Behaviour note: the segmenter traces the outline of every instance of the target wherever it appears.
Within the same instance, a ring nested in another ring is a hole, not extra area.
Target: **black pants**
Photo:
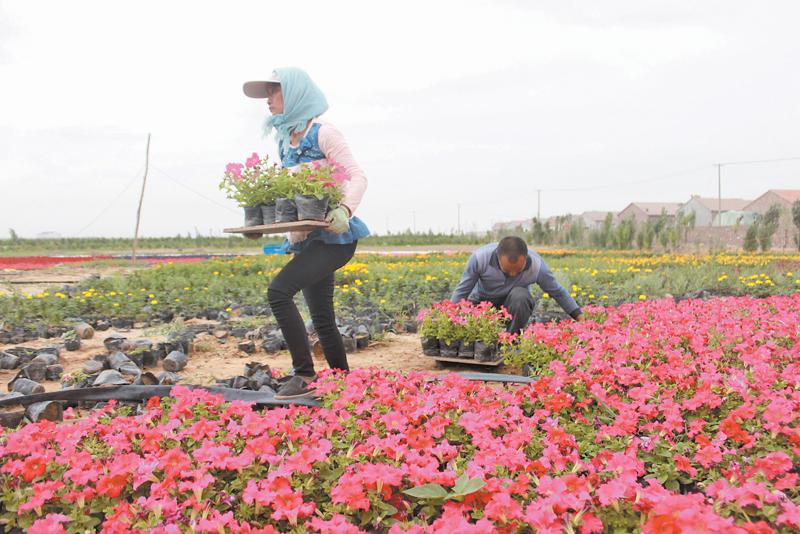
[[[509,294],[504,297],[493,299],[487,299],[494,307],[499,309],[503,305],[512,317],[506,328],[506,331],[510,333],[519,333],[527,324],[535,307],[536,302],[529,290],[523,287],[515,287]],[[476,304],[480,302],[473,294],[467,300]]]
[[[327,244],[313,240],[303,251],[295,255],[276,276],[268,287],[267,296],[272,312],[289,348],[296,376],[314,377],[315,372],[305,325],[293,299],[297,291],[302,291],[328,365],[334,369],[349,370],[343,339],[336,325],[333,298],[335,279],[335,271],[344,266],[353,257],[358,241],[348,244]]]

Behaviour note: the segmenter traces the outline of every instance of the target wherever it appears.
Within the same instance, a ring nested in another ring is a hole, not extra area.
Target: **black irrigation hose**
[[[102,402],[111,400],[137,402],[145,402],[153,397],[165,397],[170,395],[173,385],[127,385],[123,386],[109,386],[64,390],[21,396],[8,399],[0,399],[0,406],[27,405],[39,402],[60,400]],[[220,394],[226,402],[234,401],[253,402],[258,405],[270,407],[296,405],[320,407],[319,401],[311,398],[301,398],[289,400],[276,400],[273,393],[212,386],[184,385],[190,389],[203,389],[213,394]]]
[[[79,401],[106,402],[110,400],[137,402],[144,402],[153,397],[165,397],[171,395],[172,385],[128,385],[124,386],[114,386],[92,387],[77,389],[68,389],[50,392],[20,396],[8,399],[0,399],[0,407],[19,405],[23,406],[46,401]],[[214,394],[220,394],[227,403],[233,401],[252,402],[258,405],[269,407],[295,405],[319,407],[321,403],[315,398],[301,398],[289,400],[276,400],[273,393],[213,386],[185,385],[188,389],[202,389]],[[514,375],[487,373],[454,373],[464,379],[474,381],[509,383],[528,383],[535,382],[534,378]]]

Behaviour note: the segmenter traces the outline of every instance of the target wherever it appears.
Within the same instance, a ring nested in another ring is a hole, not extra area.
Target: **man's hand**
[[[331,223],[329,227],[325,228],[325,231],[338,234],[343,234],[349,230],[349,218],[350,214],[348,210],[345,206],[339,205],[328,213],[325,220]]]
[[[576,318],[576,319],[579,323],[584,324],[586,320],[584,315],[581,312]]]
[[[262,233],[250,232],[243,232],[243,236],[249,239],[254,240],[261,238],[263,235]]]

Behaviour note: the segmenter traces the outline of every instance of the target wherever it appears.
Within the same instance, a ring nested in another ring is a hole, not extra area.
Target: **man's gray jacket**
[[[469,259],[459,284],[452,295],[451,302],[456,303],[469,297],[470,293],[478,300],[495,300],[504,298],[516,287],[526,287],[530,292],[530,284],[536,283],[557,302],[566,313],[575,318],[582,312],[570,293],[556,280],[551,270],[537,253],[529,249],[525,268],[514,277],[506,275],[500,268],[496,250],[499,243],[493,243],[484,246],[475,251]]]

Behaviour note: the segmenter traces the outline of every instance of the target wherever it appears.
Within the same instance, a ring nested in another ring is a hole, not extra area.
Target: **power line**
[[[719,165],[728,165],[743,164],[762,163],[775,162],[795,160],[800,160],[800,157],[793,157],[789,158],[785,158],[765,160],[744,161],[738,162],[731,162],[715,164],[714,166]]]
[[[138,177],[138,176],[141,171],[145,166],[143,165],[137,172],[131,180],[119,194],[116,198],[114,198],[111,202],[98,216],[76,233],[73,237],[76,237],[87,228],[99,219],[125,192],[134,182]]]
[[[703,171],[708,170],[708,166],[703,167],[663,176],[630,182],[624,183],[574,188],[554,189],[537,189],[538,192],[564,192],[583,191],[621,187],[657,181],[676,177]],[[495,201],[467,204],[462,203],[462,205],[479,206],[508,202],[508,198]]]
[[[179,185],[207,200],[234,213],[239,213],[239,212],[219,203],[212,199],[196,191],[174,178],[169,175],[165,172],[150,164],[149,166],[155,170],[159,172]]]
[[[645,183],[653,182],[699,172],[708,170],[708,166],[703,167],[672,174],[649,179],[617,184],[597,186],[576,188],[560,189],[543,189],[540,191],[549,192],[560,192],[581,191],[620,187]]]

